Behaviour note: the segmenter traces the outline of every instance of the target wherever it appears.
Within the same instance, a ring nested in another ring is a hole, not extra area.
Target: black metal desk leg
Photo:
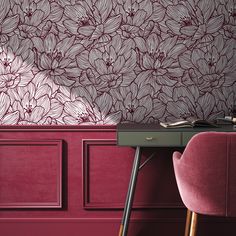
[[[126,198],[125,208],[124,209],[122,221],[120,227],[119,236],[127,236],[128,230],[129,222],[131,211],[133,201],[137,179],[139,168],[141,156],[141,149],[138,145],[138,147],[136,147],[135,157],[134,159],[132,171],[129,184],[128,190]]]

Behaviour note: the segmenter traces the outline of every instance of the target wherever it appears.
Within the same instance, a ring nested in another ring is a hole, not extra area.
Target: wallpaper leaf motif
[[[169,0],[63,0],[56,1],[46,0],[1,0],[0,9],[0,124],[38,124],[42,125],[57,124],[115,124],[119,122],[157,122],[161,120],[171,120],[181,117],[196,116],[200,118],[209,119],[228,114],[236,101],[236,6],[233,0],[191,0],[187,1]]]

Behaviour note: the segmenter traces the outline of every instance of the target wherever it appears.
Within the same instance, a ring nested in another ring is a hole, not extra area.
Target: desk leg
[[[128,230],[129,222],[131,211],[134,195],[137,179],[139,168],[141,156],[141,149],[140,147],[136,147],[135,157],[134,159],[132,171],[129,184],[128,190],[126,198],[125,208],[124,209],[122,221],[120,226],[119,235],[120,236],[127,236]]]

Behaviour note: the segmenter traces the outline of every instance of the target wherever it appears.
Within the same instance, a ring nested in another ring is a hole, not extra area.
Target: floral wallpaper
[[[0,124],[8,125],[19,124],[38,124],[42,125],[59,124],[114,124],[127,121],[140,122],[155,122],[175,119],[181,117],[196,116],[200,118],[209,119],[228,114],[236,101],[236,4],[234,0],[56,0],[0,0]]]

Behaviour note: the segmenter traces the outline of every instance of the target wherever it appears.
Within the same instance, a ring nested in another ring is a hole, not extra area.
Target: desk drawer
[[[189,141],[192,137],[198,133],[200,132],[185,132],[183,133],[182,142],[183,146],[186,146]]]
[[[177,146],[181,145],[181,133],[179,132],[119,132],[118,135],[118,145],[127,146]]]

